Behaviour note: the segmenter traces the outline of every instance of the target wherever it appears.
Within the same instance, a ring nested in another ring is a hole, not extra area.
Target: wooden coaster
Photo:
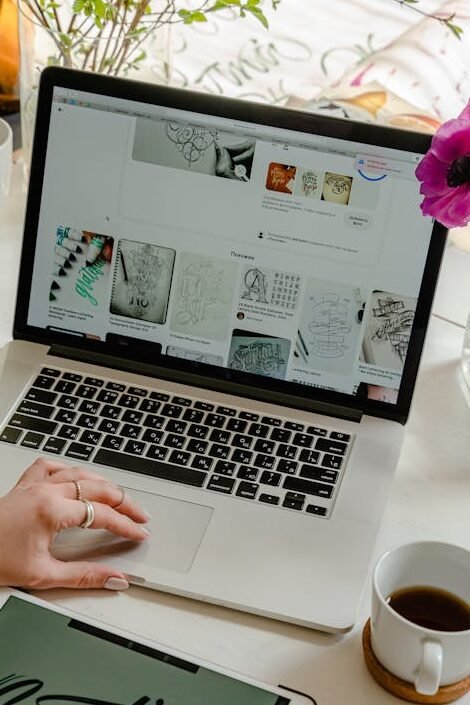
[[[433,695],[424,695],[417,692],[412,684],[397,677],[384,668],[376,658],[371,645],[371,639],[370,618],[366,623],[362,635],[362,641],[364,657],[368,670],[375,680],[385,689],[394,695],[404,700],[415,703],[430,703],[438,705],[451,702],[465,695],[470,689],[470,676],[454,684],[443,686]]]

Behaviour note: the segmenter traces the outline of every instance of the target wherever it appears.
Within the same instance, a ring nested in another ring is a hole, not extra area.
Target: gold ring
[[[76,493],[76,500],[80,500],[80,502],[83,498],[82,494],[81,487],[78,481],[74,480],[72,480],[73,484],[75,485]]]
[[[118,486],[118,488],[121,492],[121,498],[119,502],[115,505],[114,504],[112,508],[115,509],[119,508],[123,503],[125,499],[125,490],[121,487]]]
[[[86,508],[86,515],[84,520],[79,526],[79,528],[86,529],[90,527],[93,523],[94,519],[94,510],[93,506],[91,502],[85,499],[81,499],[80,501],[83,502]]]

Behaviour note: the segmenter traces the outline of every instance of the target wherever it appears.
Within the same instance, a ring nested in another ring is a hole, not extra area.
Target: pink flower
[[[429,215],[435,218],[446,227],[457,227],[467,225],[470,221],[470,101],[458,118],[448,121],[438,128],[432,139],[430,148],[416,169],[416,175],[421,183],[420,192],[424,197],[421,205],[421,209],[424,215]]]

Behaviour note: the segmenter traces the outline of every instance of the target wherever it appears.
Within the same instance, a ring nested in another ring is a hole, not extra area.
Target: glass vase
[[[171,78],[172,62],[170,24],[162,24],[150,32],[146,30],[140,39],[125,43],[129,24],[121,25],[117,24],[108,32],[100,32],[98,27],[90,28],[89,22],[85,31],[79,31],[84,19],[73,18],[73,0],[61,0],[59,25],[63,32],[56,31],[45,25],[47,18],[42,20],[39,13],[41,5],[33,0],[18,0],[19,18],[20,62],[19,78],[23,160],[26,183],[29,173],[39,81],[42,70],[47,66],[53,65],[158,83],[168,84]],[[52,7],[50,12],[60,12]]]

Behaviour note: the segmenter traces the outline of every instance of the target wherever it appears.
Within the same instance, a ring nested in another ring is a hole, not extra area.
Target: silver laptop
[[[89,529],[62,532],[54,549],[59,557],[103,559],[125,571],[136,584],[332,632],[343,632],[352,626],[397,459],[410,406],[444,242],[442,229],[420,215],[416,165],[430,144],[427,136],[178,90],[53,68],[42,73],[13,339],[6,351],[0,384],[2,491],[7,491],[20,472],[40,454],[88,466],[124,487],[152,515],[150,540],[138,546]]]

